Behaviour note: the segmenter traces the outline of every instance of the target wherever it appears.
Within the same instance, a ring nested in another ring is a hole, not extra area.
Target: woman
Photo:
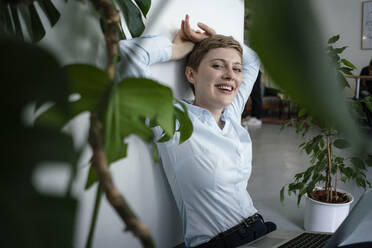
[[[236,247],[259,237],[276,228],[273,223],[264,223],[262,217],[258,214],[246,189],[251,170],[252,151],[250,138],[247,132],[241,125],[241,115],[258,73],[259,62],[254,52],[247,47],[242,48],[239,43],[230,37],[219,35],[211,28],[201,23],[197,24],[204,32],[191,30],[188,14],[182,21],[181,28],[172,43],[166,38],[161,36],[150,36],[120,42],[120,49],[124,61],[129,59],[132,63],[125,69],[126,75],[146,76],[146,70],[151,64],[188,57],[185,73],[188,80],[193,87],[195,98],[191,103],[184,102],[194,127],[193,135],[184,144],[178,145],[179,133],[176,133],[172,139],[164,143],[157,144],[161,160],[179,210],[182,219],[186,247]],[[154,130],[158,138],[162,130],[158,127]]]

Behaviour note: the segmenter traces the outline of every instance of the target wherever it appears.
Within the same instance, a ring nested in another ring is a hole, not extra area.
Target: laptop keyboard
[[[309,233],[302,233],[302,234],[298,236],[284,244],[278,247],[279,248],[320,248],[324,246],[326,242],[331,236],[331,234],[327,234]]]

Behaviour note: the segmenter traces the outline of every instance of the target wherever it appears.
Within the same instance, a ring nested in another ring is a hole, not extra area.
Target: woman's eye
[[[240,74],[241,70],[240,68],[234,68],[232,69],[236,72],[239,72]]]
[[[220,69],[222,66],[218,64],[213,64],[212,67],[216,69]]]

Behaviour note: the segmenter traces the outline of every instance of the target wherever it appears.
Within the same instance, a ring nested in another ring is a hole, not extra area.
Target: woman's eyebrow
[[[220,58],[216,58],[214,59],[209,60],[211,61],[211,62],[216,60],[226,63],[227,61],[227,60]],[[239,62],[233,62],[233,64],[237,64],[241,65],[241,63]]]

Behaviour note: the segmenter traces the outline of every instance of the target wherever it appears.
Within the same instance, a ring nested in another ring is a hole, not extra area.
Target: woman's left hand
[[[186,39],[194,43],[197,43],[211,36],[216,34],[216,31],[212,28],[205,24],[200,22],[197,24],[199,28],[203,30],[205,32],[200,32],[202,31],[192,29],[189,22],[189,17],[187,14],[185,20],[182,21],[181,28]]]
[[[208,37],[216,34],[215,30],[207,25],[202,23],[198,23],[198,27],[202,29],[204,32],[197,30],[191,29],[189,21],[189,17],[187,14],[185,20],[182,20],[181,27],[172,43],[172,55],[171,60],[176,60],[184,58],[188,53],[192,51],[194,44],[199,42]]]

